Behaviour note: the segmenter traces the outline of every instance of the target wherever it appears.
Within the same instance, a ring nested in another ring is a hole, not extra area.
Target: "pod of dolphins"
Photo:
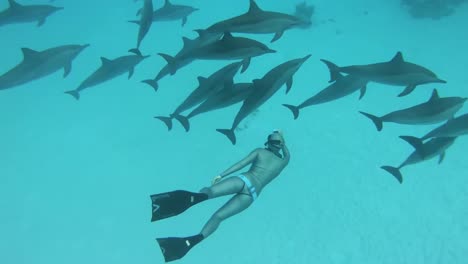
[[[304,2],[297,5],[294,14],[289,14],[264,10],[258,6],[255,0],[249,0],[250,4],[245,13],[215,23],[205,29],[195,29],[199,36],[193,39],[183,37],[183,48],[174,55],[158,53],[167,63],[153,78],[140,81],[158,92],[160,80],[167,76],[173,76],[181,69],[198,60],[230,61],[227,65],[213,72],[209,77],[198,76],[198,86],[167,116],[159,115],[154,118],[162,121],[169,131],[173,129],[173,119],[177,120],[187,132],[191,129],[192,118],[201,114],[239,104],[240,108],[234,118],[230,127],[215,129],[226,137],[234,146],[237,142],[236,131],[245,118],[254,113],[285,85],[285,93],[289,92],[293,85],[293,77],[310,58],[311,53],[285,61],[250,82],[234,83],[235,74],[245,72],[249,67],[252,59],[277,52],[262,42],[236,34],[272,34],[271,42],[275,42],[283,38],[285,32],[291,29],[308,29],[315,9]],[[443,124],[419,138],[406,135],[401,137],[415,149],[398,167],[388,166],[380,167],[395,177],[400,184],[404,181],[400,170],[405,166],[421,162],[439,156],[439,163],[443,161],[446,151],[455,141],[457,137],[468,134],[468,114],[456,115],[467,99],[463,97],[441,97],[435,88],[428,100],[412,107],[398,110],[380,116],[362,111],[360,113],[371,121],[378,131],[382,131],[384,123],[392,123],[416,125]],[[330,60],[319,59],[330,71],[329,85],[301,103],[282,105],[291,112],[294,119],[298,119],[301,111],[310,106],[329,102],[349,95],[356,91],[360,91],[359,99],[364,97],[369,84],[376,83],[403,88],[398,97],[408,96],[419,86],[430,84],[446,84],[445,80],[440,78],[433,72],[425,67],[406,60],[401,52],[396,52],[393,58],[367,64],[340,66]],[[141,53],[140,48],[153,23],[160,21],[181,21],[181,26],[186,26],[189,15],[203,11],[194,7],[174,4],[166,0],[161,8],[155,10],[152,0],[134,1],[143,3],[137,14],[140,19],[128,21],[138,26],[137,36],[135,46],[128,51],[132,54],[111,59],[102,57],[100,66],[78,85],[75,89],[63,92],[79,101],[83,92],[89,93],[91,88],[122,75],[128,73],[128,80],[132,76],[136,67],[149,56]],[[40,51],[22,47],[23,59],[19,64],[0,76],[0,90],[11,89],[48,76],[62,69],[64,78],[72,71],[72,63],[89,44],[81,45],[63,45]],[[47,5],[22,5],[13,0],[8,0],[9,6],[6,10],[0,11],[0,25],[37,22],[37,26],[43,26],[49,17],[64,8]]]

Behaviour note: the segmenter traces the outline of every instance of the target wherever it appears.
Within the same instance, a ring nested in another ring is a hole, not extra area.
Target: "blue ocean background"
[[[217,21],[243,13],[248,9],[248,1],[173,0],[174,3],[191,5],[201,9],[189,17],[185,28],[179,21],[154,23],[140,50],[152,56],[140,64],[129,81],[126,75],[84,91],[79,102],[63,92],[74,88],[100,65],[100,57],[113,58],[127,54],[128,49],[135,47],[138,27],[126,21],[134,18],[141,5],[130,0],[106,1],[81,1],[57,0],[52,4],[66,8],[50,17],[40,29],[33,23],[0,27],[0,75],[22,61],[21,46],[39,50],[66,44],[92,44],[74,60],[71,74],[64,79],[61,72],[16,88],[0,91],[0,262],[5,264],[160,263],[165,261],[154,238],[172,236],[190,236],[198,233],[214,211],[230,198],[224,197],[197,205],[178,217],[151,223],[151,203],[149,195],[179,189],[197,191],[211,182],[212,178],[245,156],[254,148],[263,146],[266,136],[274,129],[282,129],[291,153],[291,162],[279,177],[265,188],[254,204],[245,211],[225,221],[214,234],[191,250],[179,263],[236,263],[405,264],[463,264],[468,258],[468,187],[467,138],[461,136],[448,151],[444,162],[438,166],[436,159],[402,169],[404,183],[400,184],[379,166],[398,165],[414,150],[397,136],[404,135],[421,136],[435,126],[407,126],[385,123],[383,132],[377,132],[371,122],[357,112],[364,111],[379,115],[426,101],[435,87],[441,96],[468,96],[467,54],[468,38],[466,31],[468,5],[463,5],[451,16],[439,20],[411,18],[397,0],[312,1],[316,8],[312,28],[287,31],[280,40],[270,45],[271,35],[249,35],[279,52],[254,58],[248,70],[236,76],[236,82],[250,82],[284,61],[313,54],[295,76],[293,88],[286,96],[284,87],[241,125],[236,147],[214,129],[230,127],[239,105],[193,118],[191,131],[187,133],[177,123],[171,132],[153,116],[169,114],[197,85],[197,76],[207,76],[229,62],[221,61],[197,61],[161,81],[157,92],[139,81],[153,77],[166,63],[157,53],[175,54],[182,46],[182,36],[195,37],[194,29],[205,28]],[[337,101],[304,109],[297,121],[281,103],[298,104],[328,85],[328,68],[318,59],[328,59],[340,65],[363,64],[389,60],[400,50],[406,60],[426,66],[449,83],[420,86],[408,97],[396,97],[403,88],[370,83],[365,98],[358,100],[358,93]],[[257,0],[259,7],[292,14],[298,1],[277,1]],[[7,8],[7,1],[0,1],[0,10]],[[49,2],[23,0],[23,4]],[[164,1],[154,0],[155,9]],[[466,105],[458,114],[468,112]]]

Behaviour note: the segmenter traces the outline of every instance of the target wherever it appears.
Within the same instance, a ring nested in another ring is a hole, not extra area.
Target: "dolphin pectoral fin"
[[[37,27],[40,27],[45,23],[46,19],[47,18],[40,18],[42,19],[38,20]]]
[[[157,53],[164,59],[165,59],[168,65],[170,72],[171,75],[173,75],[175,74],[177,70],[176,59],[173,57],[167,54],[161,53]]]
[[[128,20],[128,22],[133,24],[140,25],[140,21],[138,20]]]
[[[445,155],[445,151],[440,154],[438,164],[440,164],[444,161]]]
[[[189,119],[186,117],[182,115],[178,114],[174,116],[175,119],[179,121],[179,122],[184,128],[187,133],[190,129],[190,126]]]
[[[404,140],[412,146],[414,146],[413,147],[422,160],[425,160],[426,155],[424,151],[424,147],[423,142],[419,138],[411,136],[400,136],[400,138]]]
[[[64,93],[69,94],[72,96],[77,100],[81,99],[80,98],[80,96],[79,91],[75,90],[69,90],[71,91],[67,91]]]
[[[142,83],[145,83],[151,86],[155,91],[155,93],[158,89],[158,85],[157,81],[152,79],[147,79],[149,80],[143,80]]]
[[[275,42],[276,41],[281,38],[284,32],[285,31],[278,31],[280,32],[276,32],[274,36],[270,42],[271,43]]]
[[[335,81],[340,78],[340,67],[333,63],[327,60],[321,59],[322,63],[323,61],[329,69],[330,73],[330,78],[329,83],[331,83]]]
[[[362,88],[361,86],[359,99],[360,100],[365,96],[367,89],[367,85],[364,85]]]
[[[293,78],[291,75],[290,79],[287,80],[286,85],[287,88],[285,93],[286,93],[287,95],[290,90],[293,84]]]
[[[246,71],[250,64],[251,60],[250,56],[249,58],[244,59],[242,63],[242,66],[241,73],[244,73]]]
[[[128,51],[128,52],[133,53],[137,55],[142,57],[143,56],[141,52],[138,48],[133,48],[129,50]]]
[[[68,62],[68,64],[64,66],[64,71],[63,78],[65,78],[70,74],[72,67],[71,61],[69,64]]]
[[[185,16],[182,20],[182,24],[181,24],[183,28],[187,22],[187,16]]]
[[[386,171],[393,175],[398,181],[401,184],[403,180],[403,177],[399,169],[395,167],[389,166],[382,166],[381,168]]]
[[[398,97],[402,97],[407,95],[414,91],[414,90],[416,87],[416,85],[410,85],[406,87],[398,96]]]
[[[153,117],[160,120],[164,122],[164,123],[167,127],[169,132],[172,128],[172,117],[159,116],[155,116],[157,117]]]
[[[228,138],[234,146],[236,143],[236,137],[233,129],[217,129],[215,130],[223,134],[228,137]]]
[[[129,79],[133,76],[134,72],[134,68],[133,67],[129,70],[128,75],[128,79]]]
[[[381,118],[378,117],[371,114],[364,112],[360,111],[358,112],[365,116],[369,118],[373,122],[375,126],[378,131],[381,131],[383,127],[383,123]]]
[[[300,108],[296,106],[287,104],[281,104],[284,106],[290,110],[291,110],[291,111],[293,115],[295,121],[298,118],[299,114],[299,112]]]

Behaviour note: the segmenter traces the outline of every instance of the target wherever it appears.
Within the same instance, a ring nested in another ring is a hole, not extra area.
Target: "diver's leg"
[[[251,196],[243,194],[238,194],[231,198],[228,202],[215,212],[203,228],[201,232],[204,238],[205,238],[212,234],[218,227],[222,221],[234,215],[239,213],[247,208],[252,204],[253,200]]]
[[[238,177],[230,177],[217,183],[209,187],[206,187],[200,190],[201,193],[203,193],[207,194],[210,199],[226,195],[235,194],[240,192],[244,187],[244,182]]]

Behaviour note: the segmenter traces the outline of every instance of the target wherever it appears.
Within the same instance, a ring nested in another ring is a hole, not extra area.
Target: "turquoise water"
[[[284,61],[313,54],[295,76],[293,88],[287,96],[281,90],[243,123],[235,147],[214,129],[230,127],[238,106],[195,117],[188,134],[177,123],[171,132],[152,116],[169,114],[197,85],[196,76],[207,76],[226,63],[210,61],[194,62],[173,76],[163,79],[157,92],[139,81],[153,77],[165,63],[156,53],[175,54],[182,46],[181,36],[194,37],[193,29],[206,27],[215,22],[245,12],[249,1],[175,1],[202,9],[190,16],[185,27],[181,28],[180,21],[154,24],[141,47],[142,53],[153,55],[138,66],[132,79],[123,76],[85,91],[79,102],[63,92],[74,88],[100,65],[100,56],[114,58],[123,55],[136,44],[137,27],[125,21],[133,18],[139,5],[130,0],[108,1],[74,1],[56,0],[55,4],[66,8],[51,16],[40,29],[33,23],[0,27],[1,45],[0,74],[5,72],[21,61],[21,46],[39,50],[66,44],[92,44],[74,60],[72,73],[64,80],[61,72],[16,88],[0,91],[0,206],[2,213],[0,228],[0,260],[5,264],[106,263],[163,263],[164,259],[154,238],[170,236],[188,236],[198,233],[211,214],[230,197],[221,198],[203,203],[176,217],[151,224],[151,206],[149,195],[177,189],[196,191],[210,183],[212,178],[257,147],[261,147],[267,134],[276,128],[283,129],[291,154],[291,162],[279,177],[266,188],[250,208],[224,222],[214,234],[191,250],[179,263],[362,263],[397,263],[452,264],[465,263],[468,253],[468,205],[466,149],[468,142],[463,136],[448,150],[445,161],[437,166],[437,159],[401,169],[406,179],[402,185],[379,167],[383,165],[399,165],[413,149],[397,136],[404,135],[421,136],[435,126],[407,126],[386,123],[380,134],[358,111],[382,114],[426,101],[433,88],[438,88],[440,96],[467,96],[466,52],[468,37],[465,33],[468,5],[460,7],[454,15],[438,20],[415,20],[395,1],[356,0],[352,1],[315,1],[314,27],[307,30],[296,29],[286,32],[282,38],[269,46],[279,52],[253,59],[249,69],[236,77],[236,82],[247,82],[262,75]],[[371,83],[366,96],[359,102],[357,93],[340,100],[302,110],[298,120],[293,120],[290,112],[279,104],[297,104],[328,85],[328,70],[318,59],[328,59],[340,65],[361,64],[388,60],[401,50],[407,60],[426,66],[448,81],[447,85],[423,85],[405,98],[396,97],[402,88]],[[263,9],[292,13],[296,2],[257,0]],[[254,38],[268,44],[272,35],[259,35]],[[0,10],[7,8],[7,1],[0,1]],[[154,7],[160,7],[162,1],[154,1]],[[458,114],[466,113],[466,105]],[[25,4],[40,1],[21,1]]]

